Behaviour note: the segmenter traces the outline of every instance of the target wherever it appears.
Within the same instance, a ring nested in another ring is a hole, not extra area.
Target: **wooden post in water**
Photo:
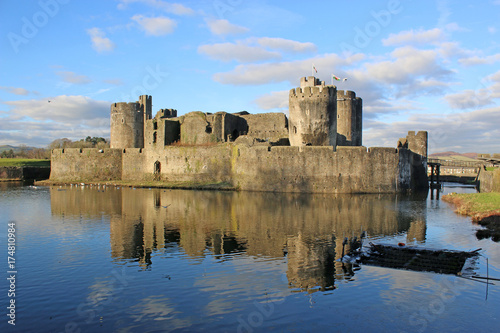
[[[433,189],[441,189],[440,176],[440,168],[441,164],[436,162],[428,162],[428,166],[432,167],[431,168],[430,179],[430,185],[431,191],[433,191]],[[433,193],[431,192],[431,197]]]

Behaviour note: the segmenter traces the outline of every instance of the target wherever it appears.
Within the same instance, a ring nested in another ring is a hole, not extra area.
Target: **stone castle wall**
[[[176,147],[172,146],[157,150],[149,150],[144,152],[144,157],[140,160],[143,165],[143,173],[138,173],[132,172],[128,173],[126,180],[132,180],[151,179],[155,178],[155,163],[159,162],[160,168],[160,172],[155,179],[169,181],[202,182],[232,182],[232,172],[231,168],[232,154],[232,144],[219,144],[221,145],[208,146]],[[129,168],[124,166],[125,169]]]
[[[249,129],[247,135],[256,138],[262,139],[271,142],[277,142],[285,140],[288,140],[289,135],[288,128],[288,121],[284,113],[266,113],[264,114],[254,114],[242,115],[241,117],[245,119]]]
[[[84,148],[69,148],[65,149],[53,149],[51,155],[51,169],[50,180],[67,181],[120,180],[122,177],[122,149],[116,149],[110,148],[106,149]]]
[[[394,176],[399,174],[400,162],[398,151],[393,148],[371,148],[367,150],[365,147],[337,147],[337,151],[333,152],[333,147],[272,147],[238,148],[238,155],[235,165],[235,178],[236,185],[245,190],[285,192],[336,193],[386,193],[397,192],[408,186],[408,182],[399,182]]]
[[[226,182],[232,184],[242,190],[254,191],[327,193],[394,193],[418,187],[413,181],[418,164],[411,161],[417,155],[406,149],[351,147],[338,147],[336,152],[332,147],[248,146],[226,143],[213,146],[176,147],[172,146],[161,149],[106,149],[101,152],[96,149],[56,149],[52,151],[52,167],[51,180],[58,181],[154,180],[197,182]]]
[[[482,192],[500,192],[500,168],[495,169],[497,170],[491,171],[487,171],[483,169],[480,170],[478,179],[479,185],[479,190]]]

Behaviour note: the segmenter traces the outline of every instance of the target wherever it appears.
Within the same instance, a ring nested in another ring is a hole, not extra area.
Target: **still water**
[[[500,278],[500,244],[488,239],[477,240],[476,232],[479,228],[467,218],[456,215],[451,207],[434,196],[370,195],[312,195],[119,188],[59,187],[31,187],[0,183],[1,240],[4,253],[2,268],[7,278],[7,224],[14,222],[16,227],[16,244],[15,327],[7,323],[9,282],[4,278],[0,286],[3,313],[0,328],[2,332],[345,332],[470,332],[490,332],[498,330],[500,311],[500,282],[490,285],[449,275],[366,266],[355,267],[335,261],[341,257],[343,237],[359,236],[363,229],[369,234],[366,242],[416,245],[428,248],[466,250],[482,249],[476,268],[479,275]],[[473,188],[446,188],[444,192],[474,192]]]

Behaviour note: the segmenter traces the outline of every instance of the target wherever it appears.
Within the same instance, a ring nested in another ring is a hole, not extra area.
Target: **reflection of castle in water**
[[[151,255],[154,251],[167,252],[185,252],[190,258],[198,258],[210,253],[222,260],[229,260],[234,257],[226,255],[235,252],[244,252],[250,256],[265,256],[275,258],[287,257],[288,264],[287,277],[291,286],[306,289],[318,286],[323,289],[333,288],[334,280],[343,278],[342,268],[336,260],[342,255],[342,238],[360,234],[361,230],[366,230],[369,236],[373,237],[406,233],[408,242],[425,240],[425,213],[421,201],[413,202],[410,198],[393,195],[346,195],[342,196],[237,192],[190,191],[152,189],[108,188],[104,191],[98,189],[66,187],[65,192],[51,188],[52,214],[62,216],[110,216],[110,231],[111,255],[116,258],[136,259],[144,269],[152,264]]]

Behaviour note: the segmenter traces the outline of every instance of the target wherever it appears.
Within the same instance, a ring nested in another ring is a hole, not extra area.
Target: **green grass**
[[[8,167],[29,166],[50,166],[50,160],[46,159],[34,159],[12,158],[1,158],[0,161],[0,167]]]
[[[486,167],[486,171],[494,171],[500,168],[496,167]]]
[[[451,202],[457,206],[457,213],[464,215],[469,215],[486,214],[493,213],[500,214],[500,192],[492,192],[490,193],[477,193],[461,194],[453,193],[446,195],[442,197],[444,201]]]

